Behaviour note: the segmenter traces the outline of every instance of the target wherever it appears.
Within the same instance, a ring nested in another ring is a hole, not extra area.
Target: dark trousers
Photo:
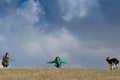
[[[7,68],[9,66],[9,62],[3,61],[2,62],[2,66]]]
[[[55,64],[56,69],[57,68],[60,68],[61,66],[61,64]]]

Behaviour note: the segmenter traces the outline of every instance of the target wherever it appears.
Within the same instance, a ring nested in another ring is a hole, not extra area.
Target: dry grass
[[[85,69],[77,68],[79,69],[73,68],[74,69],[66,68],[57,69],[55,68],[10,68],[8,69],[0,69],[0,80],[120,80],[120,70],[115,70],[99,69]]]

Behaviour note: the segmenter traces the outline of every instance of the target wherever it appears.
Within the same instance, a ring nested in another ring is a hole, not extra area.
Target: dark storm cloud
[[[115,27],[119,27],[117,26],[120,25],[119,20],[120,22],[120,15],[119,17],[120,12],[120,8],[119,10],[120,4],[119,6],[120,2],[119,0],[100,0],[101,8],[102,13],[107,23]]]

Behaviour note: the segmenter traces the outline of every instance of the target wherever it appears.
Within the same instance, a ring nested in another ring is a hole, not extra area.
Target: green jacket
[[[67,62],[63,60],[53,60],[55,61],[46,62],[52,64],[52,63],[59,64],[64,63],[62,64],[67,64]]]

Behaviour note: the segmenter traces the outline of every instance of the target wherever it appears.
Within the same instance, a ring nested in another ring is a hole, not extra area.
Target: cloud
[[[1,31],[0,36],[1,34],[0,38],[0,42],[4,44],[0,46],[0,47],[2,50],[2,52],[8,52],[6,51],[10,52],[12,58],[14,57],[16,58],[14,59],[18,58],[19,59],[14,61],[16,62],[14,63],[15,65],[13,66],[18,66],[15,64],[15,63],[19,63],[18,62],[22,61],[20,57],[24,55],[26,55],[24,58],[25,59],[27,59],[28,56],[30,56],[25,54],[27,53],[27,49],[29,50],[31,50],[27,48],[28,47],[27,45],[31,44],[31,43],[34,39],[32,38],[36,38],[37,40],[37,37],[35,37],[37,32],[36,33],[34,24],[38,22],[40,17],[39,17],[38,13],[42,14],[42,10],[39,5],[41,5],[37,2],[31,1],[27,1],[27,2],[23,4],[20,8],[17,8],[13,14],[8,14],[4,17],[0,18],[0,33]],[[25,63],[22,64],[25,65]],[[31,49],[33,48],[32,46]],[[18,56],[16,57],[14,56]],[[25,49],[26,47],[26,50]]]
[[[40,14],[44,14],[44,12],[42,10],[42,8],[38,2],[30,1],[28,1],[26,2],[21,5],[22,7],[23,8],[19,8],[17,11],[17,14],[23,18],[25,19],[23,20],[29,21],[29,22],[33,24],[39,21],[39,17],[38,16],[40,12]],[[39,9],[39,7],[40,7],[40,8]],[[28,20],[26,20],[26,19],[27,19]]]
[[[8,4],[11,3],[11,0],[5,0]]]
[[[0,29],[1,33],[0,40],[4,45],[0,46],[2,50],[2,52],[10,52],[11,58],[12,59],[11,66],[14,67],[24,67],[28,66],[30,67],[47,66],[46,62],[50,60],[52,60],[57,56],[59,56],[65,59],[69,59],[69,57],[70,51],[74,51],[78,47],[78,43],[77,38],[74,37],[66,28],[62,27],[61,28],[60,30],[56,30],[53,32],[46,33],[44,32],[40,32],[43,30],[37,30],[36,26],[37,27],[43,27],[39,29],[44,29],[45,26],[41,25],[36,25],[36,23],[41,22],[41,16],[44,16],[44,12],[41,7],[39,2],[31,1],[32,0],[28,1],[27,1],[24,3],[19,7],[16,10],[13,14],[7,14],[5,17],[1,18],[0,19]],[[48,27],[51,27],[51,25],[48,25]],[[47,22],[43,23],[46,24],[47,24]]]
[[[64,28],[62,28],[62,29],[53,33],[51,33],[47,35],[44,36],[42,40],[42,43],[45,43],[45,46],[48,48],[45,48],[49,50],[47,51],[51,50],[49,51],[56,54],[53,55],[57,55],[56,56],[61,54],[61,55],[65,53],[65,54],[69,54],[70,49],[71,50],[76,50],[74,49],[78,47],[78,42],[76,38],[72,35],[69,33],[69,31]]]
[[[104,15],[103,17],[101,13],[105,10],[100,10],[99,8],[98,0],[58,0],[60,1],[53,0],[53,2],[46,0],[25,0],[25,2],[22,2],[20,6],[18,7],[16,3],[19,1],[14,2],[13,0],[9,0],[11,1],[9,5],[9,7],[5,4],[1,4],[5,2],[5,1],[0,2],[0,9],[2,13],[0,18],[0,51],[1,52],[0,56],[2,56],[5,52],[9,52],[11,56],[11,67],[52,67],[55,65],[51,65],[44,63],[51,60],[54,60],[55,56],[60,56],[62,60],[63,59],[67,61],[68,63],[69,64],[63,66],[66,67],[104,67],[106,66],[105,59],[107,56],[111,56],[118,57],[120,52],[119,45],[119,32],[120,28],[118,27],[108,26],[105,22]],[[105,12],[106,16],[109,13]],[[1,6],[3,6],[3,9],[1,9]],[[7,10],[2,10],[5,9]]]
[[[1,3],[4,3],[9,4],[13,1],[11,0],[1,0],[0,4]]]
[[[75,17],[76,19],[76,17],[80,18],[84,18],[85,17],[91,13],[91,9],[92,11],[94,7],[98,7],[98,3],[97,0],[60,0],[61,13],[62,17],[65,21],[69,21]]]
[[[4,42],[5,40],[4,36],[1,34],[0,35],[0,42]]]

